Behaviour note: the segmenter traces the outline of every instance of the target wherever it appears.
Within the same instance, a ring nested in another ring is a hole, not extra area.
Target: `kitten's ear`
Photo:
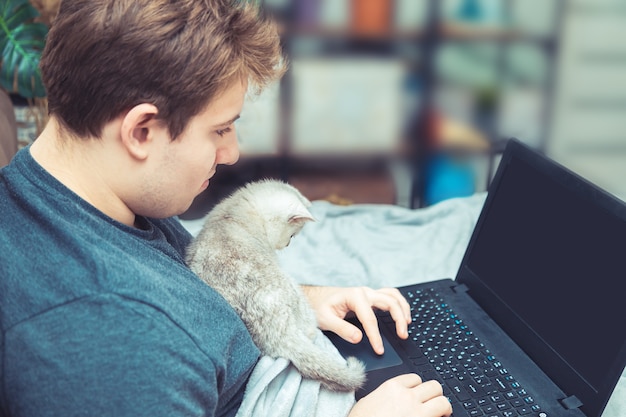
[[[302,204],[306,207],[310,207],[312,204],[308,199],[298,192],[298,196]]]
[[[299,212],[294,214],[290,216],[289,220],[289,223],[300,222],[305,223],[303,222],[310,221],[315,221],[315,219],[312,215],[307,209],[303,207]]]

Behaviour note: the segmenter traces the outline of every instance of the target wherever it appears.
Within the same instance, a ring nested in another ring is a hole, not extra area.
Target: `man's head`
[[[241,111],[246,91],[251,87],[259,89],[280,76],[284,68],[276,26],[258,16],[258,11],[232,0],[67,0],[61,3],[60,11],[52,26],[41,61],[42,76],[47,89],[51,121],[31,148],[32,156],[67,186],[102,212],[123,223],[133,225],[136,215],[163,218],[186,211],[196,196],[205,189],[219,165],[236,163],[239,155],[234,123]],[[69,136],[77,140],[64,140]]]
[[[201,112],[213,100],[238,81],[261,87],[280,76],[283,70],[279,39],[274,26],[260,18],[256,10],[239,5],[233,0],[72,0],[62,2],[59,13],[51,28],[41,62],[42,72],[48,95],[49,111],[70,134],[81,137],[99,137],[106,123],[141,103],[152,103],[158,110],[156,118],[166,123],[173,140],[185,130],[190,119]]]

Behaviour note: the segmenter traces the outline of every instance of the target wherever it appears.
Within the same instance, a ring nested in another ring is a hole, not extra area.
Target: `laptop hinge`
[[[465,293],[469,291],[469,288],[464,284],[460,284],[451,287],[454,292],[457,293]]]
[[[575,409],[580,407],[584,404],[574,395],[573,395],[566,398],[559,400],[559,401],[564,408],[568,410]]]

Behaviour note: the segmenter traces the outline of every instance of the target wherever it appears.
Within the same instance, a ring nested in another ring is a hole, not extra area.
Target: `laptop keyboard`
[[[453,416],[488,417],[547,416],[533,398],[509,372],[506,368],[445,302],[433,288],[405,293],[411,306],[413,321],[409,328],[409,338],[418,348],[411,358],[418,374],[425,380],[438,380],[444,388],[444,393],[452,402],[454,411]],[[388,317],[387,322],[391,327],[392,323]]]

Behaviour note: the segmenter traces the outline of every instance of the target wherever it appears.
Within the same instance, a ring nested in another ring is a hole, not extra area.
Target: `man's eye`
[[[216,133],[217,134],[221,137],[222,137],[226,134],[232,131],[232,128],[230,126],[223,129],[217,130]]]

